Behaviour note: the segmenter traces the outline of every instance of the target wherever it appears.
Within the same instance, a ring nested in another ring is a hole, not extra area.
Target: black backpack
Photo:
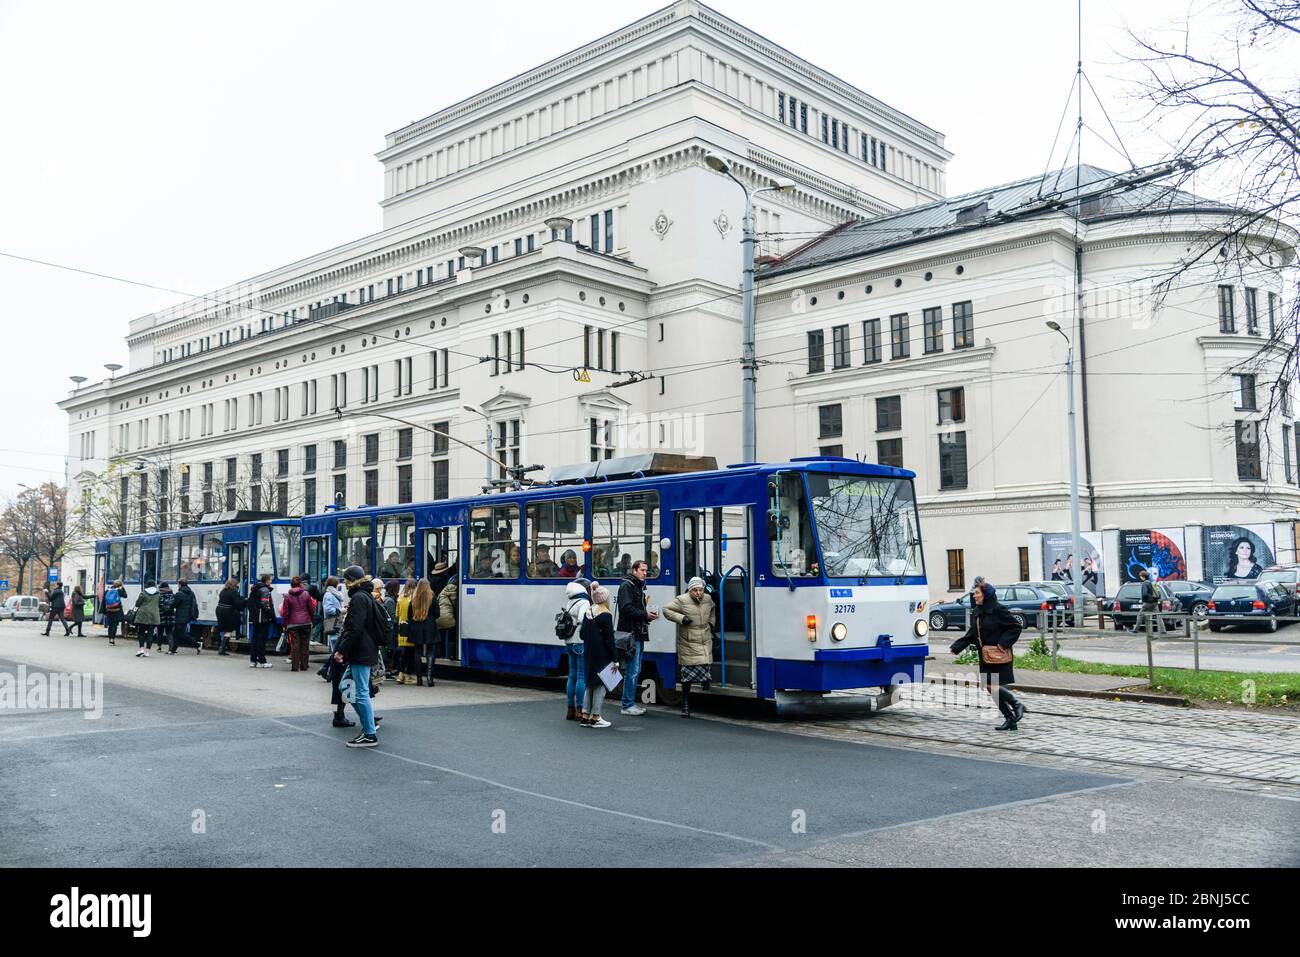
[[[574,635],[577,629],[570,612],[573,602],[581,599],[575,598],[563,609],[555,615],[555,636],[561,641],[567,643]]]
[[[257,599],[259,612],[263,615],[268,617],[266,620],[273,620],[275,614],[274,609],[273,590],[268,586],[260,586]]]

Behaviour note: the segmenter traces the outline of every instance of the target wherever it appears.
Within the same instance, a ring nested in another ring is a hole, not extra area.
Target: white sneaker
[[[621,708],[621,714],[625,715],[636,716],[644,715],[647,710],[637,705],[634,705],[629,708]]]
[[[610,722],[602,718],[600,718],[592,722],[588,727],[597,728],[606,728],[611,726]]]
[[[274,666],[269,662],[265,662],[260,664],[260,668],[271,668]]]
[[[135,655],[136,657],[140,657],[144,656],[144,651],[142,650],[138,650]]]
[[[259,667],[258,663],[254,662],[250,662],[249,667],[251,668],[255,668]]]
[[[145,650],[142,654],[143,657],[150,657],[149,651]]]

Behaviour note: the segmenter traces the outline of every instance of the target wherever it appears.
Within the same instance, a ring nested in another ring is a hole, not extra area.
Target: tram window
[[[529,503],[526,507],[526,548],[529,559],[527,566],[527,577],[541,579],[572,579],[582,573],[584,557],[582,549],[584,504],[581,498]]]
[[[381,560],[379,576],[386,581],[393,579],[410,579],[415,577],[416,555],[414,536],[415,532],[415,521],[413,513],[382,516],[378,520],[377,550]]]
[[[256,528],[256,548],[254,566],[255,577],[260,579],[261,575],[269,573],[274,574],[274,569],[271,534],[271,527],[266,525]]]
[[[660,575],[660,565],[656,547],[659,536],[658,510],[659,501],[657,492],[639,492],[620,495],[593,497],[591,501],[592,517],[592,572],[594,577],[621,577],[626,575],[634,562],[644,560],[649,564],[648,579]]]
[[[439,563],[445,563],[449,569],[456,567],[458,556],[458,538],[453,527],[424,529],[425,567],[425,574],[432,582],[433,570]]]
[[[141,582],[140,572],[141,554],[141,544],[139,540],[126,543],[124,581],[131,582]]]
[[[327,540],[319,537],[307,538],[305,550],[306,554],[306,571],[309,582],[319,582],[327,576],[328,560],[326,544]]]
[[[300,562],[300,529],[296,527],[276,525],[272,527],[274,541],[277,579],[287,580],[299,574]]]
[[[180,576],[179,569],[179,556],[180,538],[164,538],[161,544],[161,559],[160,574],[165,580],[174,581],[178,580]]]
[[[108,581],[116,582],[123,579],[125,545],[124,541],[109,544],[106,577]]]
[[[370,553],[371,549],[371,520],[366,518],[340,520],[336,527],[338,567],[340,574],[348,567],[355,564],[361,567],[367,574],[371,573]]]
[[[200,557],[195,563],[194,575],[189,579],[208,582],[224,582],[226,578],[225,572],[226,562],[223,535],[219,533],[208,533],[203,536],[202,548]]]
[[[142,553],[143,567],[142,580],[150,580],[159,581],[158,572],[158,551],[147,550]]]
[[[477,579],[514,579],[519,577],[519,507],[515,505],[478,507],[471,510],[470,519],[470,544],[472,563],[465,571],[469,577]]]
[[[813,577],[820,574],[813,537],[810,512],[800,476],[794,473],[778,473],[769,484],[769,518],[776,520],[768,522],[773,573],[793,577]],[[775,533],[770,529],[776,524]]]
[[[179,578],[184,578],[190,581],[198,581],[202,567],[202,558],[199,536],[194,535],[181,538]]]

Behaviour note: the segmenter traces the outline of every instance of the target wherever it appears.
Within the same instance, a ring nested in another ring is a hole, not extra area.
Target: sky
[[[0,440],[0,500],[46,479],[64,480],[69,428],[56,403],[69,395],[71,374],[103,379],[105,363],[125,363],[128,322],[186,298],[11,258],[37,259],[197,295],[371,233],[381,227],[382,170],[376,158],[385,134],[638,19],[663,5],[652,0],[567,0],[460,5],[402,0],[256,0],[201,4],[136,0],[0,0],[0,310],[6,342],[0,388],[7,425]],[[716,0],[708,5],[946,135],[951,195],[1040,173],[1046,168],[1077,65],[1075,0],[931,0],[925,3],[825,0]],[[1185,16],[1192,0],[1084,0],[1084,67],[1137,164],[1161,158],[1162,144],[1145,129],[1125,59],[1127,26],[1146,36]],[[1088,133],[1082,160],[1111,168],[1127,166],[1116,151]],[[1051,165],[1061,165],[1074,114],[1073,101]],[[1097,105],[1087,102],[1084,117],[1091,127],[1110,132]]]

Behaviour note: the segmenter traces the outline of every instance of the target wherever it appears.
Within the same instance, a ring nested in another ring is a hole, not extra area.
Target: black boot
[[[690,707],[690,683],[683,683],[681,706],[681,717],[688,718],[691,716]]]

